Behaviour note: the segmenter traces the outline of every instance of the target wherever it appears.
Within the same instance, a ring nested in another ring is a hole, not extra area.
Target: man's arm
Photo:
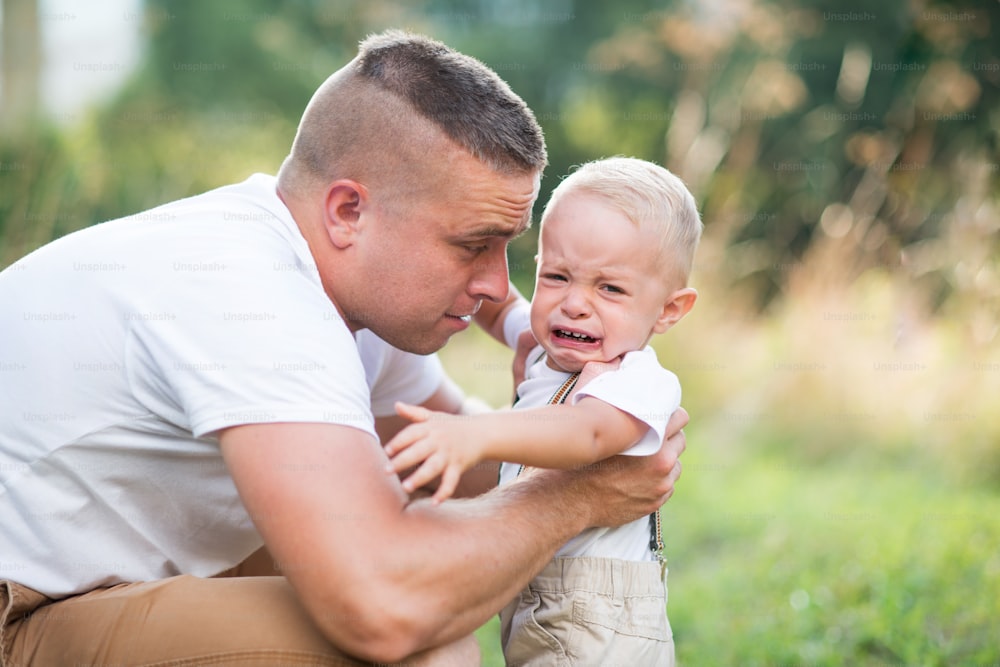
[[[475,317],[477,324],[494,338],[503,344],[510,346],[512,342],[515,355],[512,368],[513,372],[515,389],[524,379],[527,359],[528,355],[537,343],[530,329],[526,328],[520,332],[509,332],[513,335],[518,334],[515,341],[508,340],[505,331],[505,321],[510,312],[519,306],[530,307],[530,305],[511,283],[509,287],[508,297],[502,303],[483,302]]]
[[[467,635],[493,615],[543,567],[565,541],[587,527],[621,525],[658,509],[671,495],[680,470],[676,457],[685,449],[682,434],[652,457],[618,457],[620,464],[595,466],[585,471],[535,471],[517,483],[470,500],[453,500],[436,507],[425,501],[409,503],[397,480],[383,472],[387,460],[372,436],[346,426],[286,423],[237,426],[220,432],[220,447],[243,501],[270,550],[317,625],[336,645],[365,659],[389,662]],[[687,422],[685,413],[675,426],[678,430]]]
[[[640,440],[648,427],[644,422],[598,399],[585,397],[575,405],[554,405],[522,410],[501,411],[472,416],[457,416],[430,412],[423,408],[399,404],[397,411],[416,422],[405,429],[386,445],[386,452],[391,458],[390,471],[397,473],[416,465],[420,466],[402,482],[405,490],[412,491],[439,477],[441,481],[433,499],[438,502],[448,498],[463,473],[484,460],[500,460],[547,468],[569,468],[592,463],[620,453]]]

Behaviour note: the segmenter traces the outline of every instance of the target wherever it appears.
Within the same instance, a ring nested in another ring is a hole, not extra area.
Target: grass
[[[763,456],[724,461],[691,429],[683,479],[663,513],[669,563],[669,615],[675,635],[678,664],[699,666],[886,665],[999,665],[1000,651],[996,636],[1000,606],[1000,496],[986,489],[957,486],[925,469],[829,464],[814,466]],[[502,665],[495,620],[477,632],[487,666]]]
[[[700,448],[694,432],[679,493],[663,510],[671,566],[669,611],[681,665],[1000,665],[995,625],[1000,613],[1000,496],[983,488],[963,488],[930,471],[896,466],[806,465],[775,458],[747,456],[738,462],[719,462],[711,447]]]

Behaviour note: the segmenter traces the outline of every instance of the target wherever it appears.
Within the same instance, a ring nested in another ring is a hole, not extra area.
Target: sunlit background
[[[431,34],[493,67],[528,102],[545,130],[550,156],[541,198],[574,163],[619,153],[657,161],[684,177],[699,201],[706,227],[692,282],[701,298],[684,322],[654,341],[661,361],[680,376],[691,421],[682,481],[663,513],[671,568],[669,612],[682,665],[1000,665],[1000,344],[1000,2],[988,0],[962,2],[777,0],[583,0],[245,1],[145,0],[3,0],[0,128],[0,267],[67,232],[279,167],[308,96],[325,77],[351,58],[361,37],[389,26]],[[441,352],[450,371],[467,390],[500,407],[510,399],[509,353],[477,332],[467,332]],[[525,295],[532,291],[535,236],[518,239],[510,253],[511,276]],[[493,622],[478,633],[488,664],[501,664]]]

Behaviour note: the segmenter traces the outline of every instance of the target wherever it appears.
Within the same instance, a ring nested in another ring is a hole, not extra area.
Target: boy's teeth
[[[558,333],[564,337],[574,338],[580,340],[593,340],[592,337],[580,333],[564,331],[565,330],[559,330]]]

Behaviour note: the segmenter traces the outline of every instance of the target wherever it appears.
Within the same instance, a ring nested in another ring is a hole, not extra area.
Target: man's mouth
[[[457,319],[459,319],[467,323],[471,322],[473,317],[478,311],[482,305],[482,301],[477,301],[471,313],[462,315],[450,313],[446,312],[446,316]]]
[[[581,332],[576,332],[560,329],[555,329],[553,332],[556,337],[579,342],[590,343],[598,342],[597,339]]]

